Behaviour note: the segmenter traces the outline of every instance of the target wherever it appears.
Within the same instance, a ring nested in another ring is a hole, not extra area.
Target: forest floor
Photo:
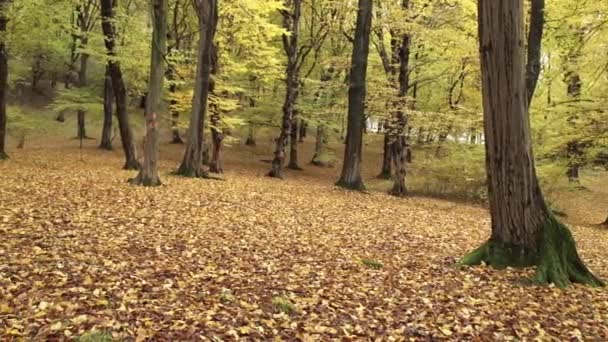
[[[94,149],[95,141],[87,141],[85,150],[79,151],[74,140],[52,147],[42,146],[11,152],[11,159],[0,164],[0,340],[55,340],[95,336],[99,342],[112,335],[113,340],[155,341],[299,339],[305,341],[338,339],[427,340],[608,340],[608,290],[575,285],[563,290],[548,286],[530,286],[525,280],[533,270],[494,270],[487,267],[454,268],[454,262],[489,237],[489,215],[483,207],[427,198],[393,198],[377,190],[366,194],[345,191],[332,186],[340,169],[317,169],[305,164],[305,172],[288,172],[284,181],[263,177],[268,168],[268,145],[251,149],[233,148],[227,153],[225,181],[188,179],[169,175],[181,157],[181,147],[162,145],[162,188],[133,187],[125,181],[135,173],[120,170],[123,161],[119,150],[109,153]],[[584,261],[598,276],[608,280],[608,230],[583,224],[571,226]],[[603,214],[594,212],[591,221],[598,222]],[[370,178],[376,170],[376,164],[365,172]],[[303,153],[302,160],[309,160],[309,151]]]

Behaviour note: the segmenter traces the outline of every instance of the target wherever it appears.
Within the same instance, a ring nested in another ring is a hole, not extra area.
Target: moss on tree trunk
[[[594,286],[604,286],[603,282],[591,273],[579,257],[573,237],[570,231],[567,227],[552,216],[549,216],[542,225],[541,229],[539,249],[535,251],[516,246],[505,245],[491,239],[461,259],[460,264],[465,265],[478,265],[484,263],[498,269],[509,267],[514,267],[518,268],[536,266],[536,271],[534,277],[534,281],[540,284],[552,283],[561,288],[565,287],[573,283],[579,283]]]

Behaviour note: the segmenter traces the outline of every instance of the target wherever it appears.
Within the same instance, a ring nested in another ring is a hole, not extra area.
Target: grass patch
[[[296,311],[296,307],[295,306],[288,298],[284,297],[277,297],[273,298],[272,303],[275,308],[278,312],[281,312],[286,314],[289,315],[295,312]]]
[[[366,266],[373,269],[378,270],[383,268],[384,266],[382,263],[376,260],[372,259],[361,259],[361,263]]]
[[[77,338],[76,339],[77,342],[112,342],[114,341],[110,333],[98,331],[92,331],[87,333],[86,333]]]

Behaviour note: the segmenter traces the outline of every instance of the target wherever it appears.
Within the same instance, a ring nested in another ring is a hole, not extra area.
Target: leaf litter
[[[524,280],[533,271],[527,270],[452,267],[457,258],[486,240],[490,225],[486,209],[425,198],[396,199],[381,193],[362,194],[342,191],[326,180],[315,182],[304,178],[279,181],[258,176],[257,171],[228,173],[224,183],[163,175],[164,187],[149,189],[126,184],[130,172],[118,171],[121,158],[91,152],[84,163],[66,162],[66,152],[38,150],[20,154],[0,166],[0,340],[127,340],[142,341],[173,340],[296,340],[308,341],[337,339],[424,340],[608,340],[608,295],[606,290],[574,285],[565,290],[528,285]],[[589,227],[572,227],[584,260],[601,277],[608,280],[608,232]],[[164,170],[175,166],[164,163]]]

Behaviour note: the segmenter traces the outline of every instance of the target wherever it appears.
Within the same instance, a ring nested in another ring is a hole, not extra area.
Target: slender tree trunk
[[[143,163],[136,178],[129,180],[133,184],[147,186],[158,186],[162,184],[158,172],[158,152],[159,146],[158,111],[161,105],[165,70],[164,58],[166,51],[167,21],[168,5],[167,0],[153,0],[152,7],[152,14],[153,30],[151,46],[151,55],[150,74],[148,86],[148,95],[146,99],[145,114],[146,130],[146,134],[144,138],[144,150]]]
[[[83,110],[78,110],[77,113],[77,138],[81,140],[81,141],[87,138],[86,133],[86,129],[85,116],[86,112]]]
[[[544,16],[545,0],[531,0],[530,21],[530,28],[528,36],[527,64],[526,71],[527,100],[530,108],[531,102],[533,98],[537,83],[540,75],[541,67],[541,51],[544,22]]]
[[[111,150],[113,149],[112,144],[112,127],[113,105],[113,99],[114,101],[113,93],[111,77],[109,72],[109,68],[106,66],[106,71],[104,83],[104,93],[103,97],[104,109],[104,114],[103,127],[101,137],[101,141],[99,147],[100,149]]]
[[[292,127],[294,123],[295,115],[295,103],[298,96],[298,88],[299,84],[298,75],[298,49],[299,25],[301,14],[301,0],[285,0],[285,6],[289,10],[282,11],[283,19],[283,26],[290,34],[283,35],[283,46],[287,57],[286,76],[286,93],[283,108],[283,115],[280,135],[277,140],[273,159],[270,172],[268,173],[268,177],[283,178],[283,169],[285,158],[285,150],[289,137],[292,133]],[[295,143],[297,144],[297,138]]]
[[[222,144],[224,137],[223,131],[220,127],[221,125],[219,113],[219,110],[216,105],[215,108],[211,108],[212,114],[210,120],[211,125],[212,141],[213,150],[212,150],[210,163],[209,168],[210,172],[219,173],[223,173],[222,148]]]
[[[197,0],[194,5],[199,14],[199,40],[198,57],[195,87],[188,139],[184,156],[177,172],[177,174],[189,177],[198,177],[205,178],[209,176],[203,168],[204,139],[203,138],[207,108],[212,60],[213,41],[217,24],[217,0]]]
[[[6,110],[6,97],[8,85],[8,56],[4,39],[0,40],[0,160],[9,158],[5,149],[6,137],[7,117]],[[6,13],[9,0],[0,0],[0,36],[4,36],[8,20]]]
[[[296,170],[303,170],[298,164],[298,148],[299,138],[298,140],[299,127],[301,123],[297,116],[297,110],[294,110],[294,117],[292,121],[292,124],[290,140],[290,156],[288,166],[289,169]]]
[[[573,237],[567,227],[556,220],[547,208],[537,180],[532,152],[526,92],[523,40],[523,0],[480,0],[478,4],[484,119],[486,158],[492,231],[489,241],[465,257],[460,263],[471,265],[484,262],[497,268],[537,266],[535,278],[540,283],[554,283],[561,287],[568,285],[571,281],[601,286],[601,281],[590,273],[578,255]]]
[[[308,122],[304,120],[301,120],[299,127],[299,142],[304,142],[304,140],[307,136],[308,124]]]
[[[407,139],[407,116],[404,110],[406,103],[405,99],[407,95],[409,87],[409,68],[411,37],[407,32],[402,37],[400,46],[398,50],[399,68],[399,89],[398,96],[402,106],[394,114],[391,130],[391,145],[392,159],[394,167],[393,176],[393,187],[389,193],[395,196],[404,196],[407,194],[406,181],[406,163],[408,159],[408,153],[409,149]],[[409,8],[409,0],[404,0],[402,4],[403,9],[407,11]]]
[[[365,120],[366,81],[369,50],[369,39],[372,20],[372,12],[373,4],[372,0],[359,0],[358,6],[358,10],[351,64],[349,94],[348,117],[348,124],[343,166],[341,176],[336,185],[346,188],[357,190],[364,190],[365,188],[361,175],[362,152],[363,138],[363,131]]]
[[[116,60],[115,41],[116,36],[113,22],[114,18],[114,6],[117,6],[116,1],[108,0],[101,0],[102,29],[105,37],[105,44],[109,59],[108,64],[108,68],[111,78],[114,96],[116,103],[116,112],[125,159],[124,169],[131,170],[135,170],[139,168],[139,164],[137,160],[136,151],[133,139],[133,134],[129,122],[126,91],[119,60]]]
[[[386,129],[388,130],[383,135],[383,155],[382,168],[380,173],[376,178],[383,179],[391,179],[392,173],[392,166],[391,168],[392,160],[392,156],[390,139],[388,131],[390,129]]]
[[[248,130],[248,135],[245,144],[247,146],[256,146],[255,133],[255,129],[254,125],[250,124],[249,123]]]

